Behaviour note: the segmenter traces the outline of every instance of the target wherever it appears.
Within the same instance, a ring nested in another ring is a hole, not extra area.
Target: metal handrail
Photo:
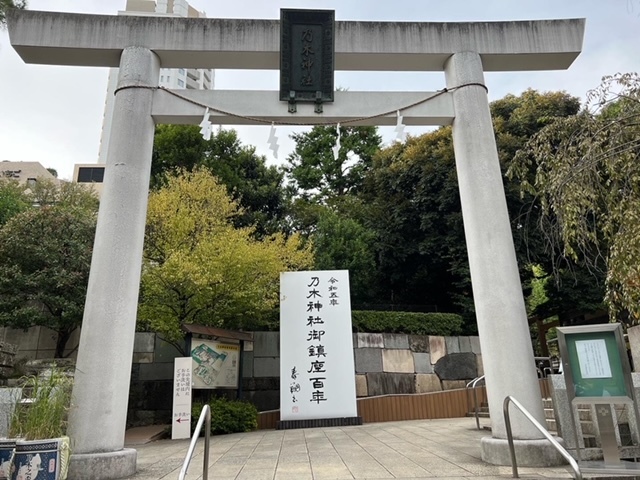
[[[504,400],[503,405],[503,411],[512,464],[513,478],[519,478],[516,460],[514,443],[511,426],[509,412],[509,404],[513,403],[542,435],[551,442],[552,446],[567,460],[574,472],[576,480],[582,480],[582,476],[580,468],[576,461],[553,437],[516,399],[511,396],[507,396]]]
[[[195,449],[196,445],[203,423],[205,424],[205,431],[203,470],[202,480],[208,480],[209,443],[210,441],[211,419],[211,410],[209,405],[204,405],[195,429],[188,451],[179,474],[178,480],[184,480]]]
[[[466,384],[466,389],[473,388],[474,407],[474,411],[477,429],[481,430],[479,419],[479,411],[477,397],[476,384],[481,381],[486,377],[483,375],[478,377]],[[467,400],[468,398],[468,392],[467,394]]]

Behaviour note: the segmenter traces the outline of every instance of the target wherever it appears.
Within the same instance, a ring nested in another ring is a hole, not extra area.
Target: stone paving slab
[[[343,480],[391,479],[402,480],[439,479],[443,480],[472,478],[483,480],[512,478],[511,467],[488,465],[480,459],[480,439],[488,433],[476,430],[473,418],[376,423],[359,426],[277,431],[268,430],[212,437],[209,458],[209,480]],[[177,478],[189,444],[188,440],[161,440],[138,447],[138,471],[130,480],[168,480]],[[573,478],[566,468],[519,468],[520,477],[525,479],[556,478]],[[202,480],[203,456],[203,440],[199,440],[186,480]]]

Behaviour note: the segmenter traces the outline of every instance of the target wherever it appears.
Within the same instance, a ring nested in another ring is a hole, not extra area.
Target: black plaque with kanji
[[[305,10],[281,9],[280,84],[280,100],[333,102],[334,98],[334,53],[335,49],[334,30],[335,12],[331,10]]]

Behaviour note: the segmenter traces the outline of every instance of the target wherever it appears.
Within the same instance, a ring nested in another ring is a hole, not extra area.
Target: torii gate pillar
[[[135,452],[123,447],[153,139],[154,123],[199,123],[206,104],[218,107],[211,120],[223,124],[255,124],[255,118],[268,123],[294,121],[352,122],[359,125],[394,125],[399,107],[407,125],[453,125],[454,147],[479,332],[493,427],[492,436],[482,439],[482,457],[490,463],[510,465],[501,401],[512,394],[542,423],[543,414],[506,203],[484,81],[484,72],[567,69],[581,51],[585,25],[583,19],[452,24],[400,22],[336,22],[336,70],[391,71],[445,71],[449,92],[432,93],[402,92],[336,92],[336,103],[324,105],[324,113],[317,115],[311,105],[300,104],[294,117],[278,98],[278,92],[190,91],[171,92],[156,90],[159,67],[259,69],[279,68],[279,21],[263,20],[194,19],[118,16],[100,16],[9,10],[8,25],[12,46],[27,63],[121,67],[119,82],[82,331],[70,424],[73,456],[69,480],[109,480],[131,475],[135,470]],[[562,460],[518,413],[512,417],[519,464],[535,466],[559,464]],[[432,101],[421,103],[429,95]]]
[[[123,478],[136,473],[136,449],[124,449],[124,441],[140,276],[155,124],[151,116],[153,90],[158,84],[160,64],[158,57],[146,47],[127,47],[122,51],[115,101],[108,162],[106,168],[98,219],[74,382],[73,399],[68,432],[73,444],[69,477],[75,480],[86,479]]]
[[[492,437],[482,438],[482,460],[496,464],[509,464],[506,430],[501,407],[506,396],[517,395],[531,414],[544,425],[544,414],[540,398],[540,390],[533,360],[533,352],[506,202],[500,167],[480,55],[474,52],[460,52],[451,56],[445,64],[447,88],[465,84],[471,85],[453,92],[455,116],[452,126],[454,150],[474,299],[486,383],[492,426]],[[541,439],[539,432],[519,413],[513,416],[512,423],[519,433],[516,442],[519,462],[538,464],[545,458],[555,458],[557,454],[549,442]]]

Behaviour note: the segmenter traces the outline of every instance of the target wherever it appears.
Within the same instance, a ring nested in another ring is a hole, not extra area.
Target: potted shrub
[[[23,383],[23,399],[16,407],[10,427],[10,436],[17,438],[11,476],[11,480],[66,480],[69,457],[69,438],[65,436],[66,431],[67,415],[69,409],[73,379],[63,371],[55,367],[43,372],[38,376],[26,376]]]

